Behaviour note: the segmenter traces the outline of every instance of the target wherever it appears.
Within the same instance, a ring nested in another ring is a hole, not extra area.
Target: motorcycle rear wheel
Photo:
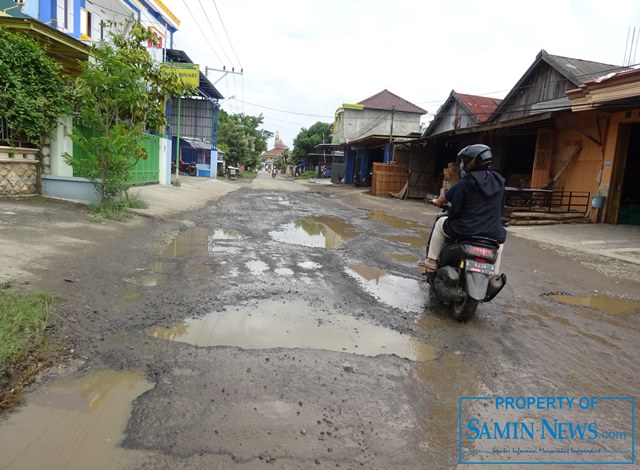
[[[464,322],[469,320],[473,317],[480,302],[479,300],[473,299],[467,295],[465,299],[462,302],[454,303],[452,307],[453,316],[456,320],[460,322]]]
[[[187,171],[188,175],[192,176],[196,176],[197,172],[197,168],[191,167],[189,167]]]

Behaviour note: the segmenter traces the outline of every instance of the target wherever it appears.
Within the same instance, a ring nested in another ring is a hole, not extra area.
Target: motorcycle
[[[354,179],[354,187],[358,187],[362,186],[366,187],[371,186],[372,176],[372,172],[369,172],[367,176],[362,176],[358,173],[355,174]]]
[[[276,170],[273,170],[272,173],[272,178],[276,178],[277,173]]]
[[[462,322],[469,320],[473,317],[479,304],[491,301],[502,289],[506,284],[506,275],[502,273],[496,273],[494,265],[497,259],[499,244],[496,240],[484,237],[471,237],[459,240],[447,239],[438,259],[436,271],[425,271],[426,280],[438,299],[443,303],[451,306],[453,315],[456,320]],[[442,217],[447,216],[450,204],[446,203],[436,217],[436,221]],[[427,246],[427,254],[431,238],[431,234]],[[428,194],[427,199],[433,198]]]
[[[196,176],[197,172],[197,168],[195,163],[187,163],[181,160],[180,159],[179,166],[180,172],[186,173],[190,176]],[[171,166],[171,173],[175,175],[176,168],[175,163],[176,162],[172,161]]]

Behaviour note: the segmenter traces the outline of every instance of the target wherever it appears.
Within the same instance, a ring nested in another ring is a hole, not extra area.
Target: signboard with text
[[[172,62],[170,63],[163,63],[162,66],[164,68],[173,71],[183,83],[197,87],[199,86],[199,65],[190,63],[178,63]]]

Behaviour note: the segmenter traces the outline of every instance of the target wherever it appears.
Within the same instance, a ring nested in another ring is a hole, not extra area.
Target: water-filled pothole
[[[618,300],[607,296],[599,295],[585,296],[583,297],[559,294],[549,296],[552,300],[569,305],[589,307],[610,314],[623,316],[640,313],[640,303],[626,300]]]
[[[27,396],[25,405],[16,412],[9,415],[0,427],[0,465],[4,468],[26,469],[45,468],[79,469],[84,468],[118,468],[126,451],[118,446],[124,437],[124,431],[131,412],[131,402],[154,385],[145,380],[142,373],[135,371],[93,370],[78,379],[59,379]]]
[[[314,270],[319,269],[323,266],[321,264],[316,262],[310,261],[304,261],[299,263],[298,262],[298,266],[303,269],[308,270]]]
[[[290,201],[285,197],[281,196],[264,196],[264,199],[270,200],[275,202],[280,205],[290,205]]]
[[[400,261],[410,263],[414,263],[420,260],[414,256],[414,255],[409,254],[393,253],[385,253],[384,255],[388,258],[398,261]]]
[[[169,263],[160,262],[156,262],[151,265],[150,272],[142,275],[134,279],[129,279],[126,281],[145,287],[153,287],[165,284],[167,280],[167,273],[169,273],[171,268]],[[137,269],[140,271],[147,271],[144,269]]]
[[[415,248],[425,248],[428,238],[428,232],[424,231],[419,235],[382,235],[381,238],[397,243],[401,244],[408,245]]]
[[[382,212],[373,210],[370,215],[369,220],[380,221],[392,227],[402,229],[415,229],[426,230],[430,227],[424,225],[417,222],[411,221],[404,219]]]
[[[214,312],[202,318],[188,320],[184,323],[168,328],[155,328],[150,331],[150,335],[156,338],[182,342],[198,346],[233,346],[245,349],[296,348],[316,349],[345,352],[370,356],[376,356],[382,354],[392,354],[415,361],[426,361],[434,358],[436,349],[414,338],[374,324],[345,315],[328,315],[315,312],[305,301],[296,300],[291,302],[267,301],[248,307],[233,307],[223,312]]]
[[[398,309],[409,312],[422,312],[426,303],[426,290],[422,284],[416,280],[393,275],[386,274],[383,270],[365,265],[353,264],[347,269],[347,273],[357,280],[364,290],[385,304]]]
[[[213,252],[217,251],[214,240],[236,240],[244,238],[239,233],[233,230],[219,229],[212,230],[204,227],[193,227],[179,234],[161,253],[165,256],[171,256],[175,257],[184,256],[191,254],[200,253]]]
[[[270,237],[279,242],[310,247],[319,247],[331,249],[338,248],[343,245],[346,240],[357,236],[358,234],[352,226],[338,218],[329,216],[310,216],[289,223],[282,226],[278,230],[269,232]]]

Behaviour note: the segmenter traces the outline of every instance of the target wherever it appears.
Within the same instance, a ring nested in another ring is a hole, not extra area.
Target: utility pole
[[[391,122],[390,126],[389,145],[389,162],[393,161],[392,140],[393,132],[394,118],[395,108],[393,105],[391,112]]]
[[[235,71],[235,70],[233,66],[231,70],[227,70],[225,65],[224,67],[223,65],[223,69],[218,69],[205,66],[205,76],[209,77],[208,76],[208,71],[221,72],[222,76],[212,84],[214,85],[224,78],[227,74],[243,75],[243,70],[242,68],[239,72]]]

